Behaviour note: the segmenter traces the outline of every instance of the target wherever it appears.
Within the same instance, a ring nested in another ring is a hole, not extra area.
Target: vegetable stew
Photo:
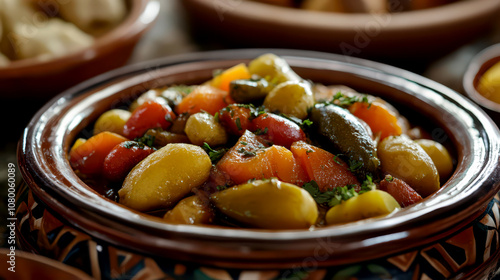
[[[146,91],[126,109],[113,108],[101,115],[93,125],[94,136],[77,139],[69,152],[69,161],[74,170],[86,183],[105,196],[129,208],[162,218],[166,223],[212,226],[272,229],[305,229],[346,223],[389,214],[419,202],[435,192],[450,177],[454,167],[452,157],[443,145],[426,137],[427,133],[421,128],[413,125],[388,102],[376,96],[361,93],[344,86],[326,86],[303,79],[292,70],[285,60],[273,54],[264,54],[247,64],[241,64],[217,72],[211,80],[199,85],[175,85]]]

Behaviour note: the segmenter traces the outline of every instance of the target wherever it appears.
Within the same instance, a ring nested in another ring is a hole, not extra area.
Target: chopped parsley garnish
[[[373,181],[373,179],[371,175],[366,175],[366,177],[365,182],[364,180],[361,186],[361,189],[359,193],[360,194],[376,189],[376,185]]]
[[[230,186],[226,185],[220,185],[216,186],[216,188],[218,191],[222,191],[228,188]]]
[[[309,149],[309,150],[306,151],[306,155],[307,154],[314,152],[314,151]]]
[[[136,147],[140,149],[144,149],[145,146],[144,143],[142,143],[134,141],[127,141],[123,143],[123,146],[128,149],[130,149],[134,147]]]
[[[358,195],[355,190],[353,185],[346,186],[342,187],[336,187],[329,191],[321,192],[317,183],[313,180],[305,184],[301,187],[309,192],[313,198],[318,204],[327,205],[330,207],[332,207],[339,204],[343,201],[347,200]]]
[[[254,134],[259,135],[267,134],[268,132],[268,127],[265,127],[263,130],[259,129],[257,129],[254,133]]]
[[[241,123],[241,121],[239,117],[235,120],[236,127],[237,125],[238,130],[242,130]]]
[[[334,158],[333,159],[337,164],[342,165],[342,162],[338,160],[339,156],[338,155],[334,155]]]
[[[248,143],[243,141],[239,142],[243,145],[246,145],[244,146],[248,145]]]
[[[309,127],[314,123],[310,120],[308,119],[305,119],[303,122],[302,120],[301,127],[305,128],[303,127]]]
[[[251,157],[256,155],[256,152],[249,151],[243,148],[241,148],[236,151],[240,153],[244,155],[243,156],[247,157]]]
[[[351,172],[355,172],[356,171],[363,167],[363,162],[354,160],[349,160],[349,168]]]
[[[264,106],[260,106],[256,108],[254,105],[250,104],[251,106],[249,107],[250,111],[250,115],[249,120],[252,120],[262,115],[267,113]]]
[[[225,148],[217,150],[212,149],[209,144],[205,142],[203,146],[203,148],[208,154],[212,163],[214,163],[214,164],[221,159],[223,155],[227,152],[228,149]]]
[[[363,97],[357,96],[348,96],[339,91],[335,95],[330,102],[326,102],[328,103],[336,105],[343,107],[348,107],[357,102],[367,103],[368,105],[368,109],[371,105],[371,103],[368,99],[368,95],[361,96]]]
[[[155,136],[147,134],[139,138],[135,138],[134,141],[135,141],[142,144],[150,147],[154,147],[155,140]]]
[[[168,88],[168,90],[171,90],[176,91],[180,93],[184,96],[185,96],[192,92],[194,88],[193,86],[181,85],[177,85],[179,86],[173,86]]]

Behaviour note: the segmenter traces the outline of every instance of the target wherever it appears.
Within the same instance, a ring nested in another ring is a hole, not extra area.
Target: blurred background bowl
[[[490,69],[495,64],[500,62],[500,44],[496,44],[485,49],[473,58],[468,67],[463,79],[463,88],[466,95],[485,110],[488,114],[495,122],[498,126],[500,123],[500,103],[495,102],[487,98],[482,94],[478,90],[479,83],[481,78],[489,68]]]
[[[298,49],[309,49],[368,58],[388,62],[390,58],[395,61],[428,61],[447,53],[482,35],[491,28],[500,11],[500,0],[466,0],[427,9],[395,13],[380,14],[368,13],[341,13],[314,11],[272,5],[246,0],[231,1],[223,0],[210,1],[200,0],[184,0],[184,4],[192,26],[198,37],[216,37],[229,46],[293,48]]]
[[[159,0],[132,0],[126,17],[117,27],[97,38],[91,46],[75,52],[59,57],[44,61],[39,60],[36,58],[13,61],[6,67],[0,67],[0,97],[7,98],[22,98],[26,97],[38,99],[47,99],[76,84],[97,75],[126,64],[140,38],[151,27],[158,15],[160,7]]]

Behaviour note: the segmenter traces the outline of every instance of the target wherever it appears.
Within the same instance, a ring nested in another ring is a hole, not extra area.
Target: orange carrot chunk
[[[384,104],[375,101],[369,104],[364,102],[357,102],[349,107],[349,111],[354,115],[368,124],[372,131],[374,135],[380,132],[380,140],[393,135],[400,135],[402,132],[402,128],[398,123],[398,119],[397,114],[388,108]]]
[[[210,83],[212,86],[221,89],[225,91],[229,91],[231,81],[235,80],[244,79],[250,79],[251,77],[248,69],[244,63],[241,63],[226,70],[212,79]]]
[[[274,145],[268,148],[264,141],[254,134],[247,130],[240,138],[235,146],[228,151],[217,164],[217,168],[230,176],[231,180],[236,184],[244,183],[251,179],[265,179],[275,177],[284,182],[301,185],[306,181],[306,175],[289,150],[281,146]]]
[[[72,167],[82,173],[88,175],[95,175],[100,173],[103,168],[104,160],[111,150],[117,145],[128,140],[128,139],[118,134],[106,131],[93,136],[83,143],[70,151],[69,160]]]
[[[303,141],[297,141],[291,147],[291,151],[306,172],[309,181],[314,180],[318,185],[320,190],[323,192],[330,190],[336,187],[343,187],[349,185],[359,185],[359,182],[353,173],[349,170],[349,166],[338,157],[322,149],[306,143]]]
[[[178,114],[186,113],[193,114],[203,111],[208,112],[209,114],[213,115],[228,105],[234,103],[227,91],[221,90],[211,86],[205,85],[203,86],[198,86],[190,93],[185,97],[182,100],[177,106],[175,111]]]

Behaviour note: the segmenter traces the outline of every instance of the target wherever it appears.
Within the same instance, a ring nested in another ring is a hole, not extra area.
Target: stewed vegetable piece
[[[373,95],[358,93],[352,88],[340,85],[326,86],[304,79],[295,73],[285,60],[273,54],[265,54],[245,64],[241,63],[229,68],[214,72],[214,77],[199,85],[174,85],[149,89],[129,104],[120,104],[119,108],[111,108],[97,119],[93,127],[94,135],[87,139],[78,138],[69,152],[69,162],[80,177],[90,185],[103,184],[116,195],[116,202],[133,210],[145,212],[166,223],[205,226],[254,228],[280,230],[311,229],[384,216],[420,202],[437,191],[453,172],[453,157],[443,144],[426,138],[429,134],[420,126],[414,126],[389,102]]]

